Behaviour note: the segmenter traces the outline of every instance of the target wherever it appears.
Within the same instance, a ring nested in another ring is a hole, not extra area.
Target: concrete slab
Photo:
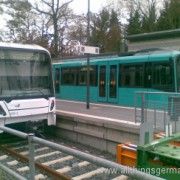
[[[116,146],[120,143],[130,142],[136,144],[140,143],[139,142],[140,123],[135,123],[135,112],[134,108],[128,107],[124,107],[108,104],[98,104],[90,103],[90,109],[86,109],[86,103],[83,102],[69,101],[57,99],[56,102],[57,112],[56,110],[57,118],[57,128],[61,131],[56,133],[61,136],[81,143],[87,144],[96,148],[110,152],[116,155]]]

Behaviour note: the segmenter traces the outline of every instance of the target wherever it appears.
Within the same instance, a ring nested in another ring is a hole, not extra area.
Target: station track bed
[[[106,168],[100,167],[96,165],[91,163],[75,157],[50,148],[39,144],[35,144],[35,158],[36,162],[57,172],[61,174],[68,179],[72,179],[77,180],[84,179],[95,180],[99,179],[108,180],[112,179],[119,178],[127,179],[127,177],[119,174],[107,172]],[[27,141],[23,141],[15,140],[11,141],[7,137],[7,143],[4,139],[3,144],[1,141],[0,162],[27,179],[29,179],[29,168],[25,161],[19,157],[22,156],[28,158],[29,149]],[[111,153],[102,152],[90,147],[68,141],[64,139],[57,139],[54,137],[45,137],[47,140],[55,142],[59,144],[73,148],[79,149],[80,151],[95,155],[99,157],[105,158],[114,161],[116,157],[110,154]],[[44,171],[36,169],[35,175],[36,173],[35,179],[57,179],[51,176],[50,176]],[[7,148],[21,155],[18,157],[14,157],[9,151],[7,154]],[[8,178],[3,178],[6,179]]]

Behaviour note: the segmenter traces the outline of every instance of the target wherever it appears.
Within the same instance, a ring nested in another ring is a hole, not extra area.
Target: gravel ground
[[[101,151],[97,149],[80,143],[76,143],[65,139],[54,137],[45,137],[46,140],[52,141],[59,144],[67,146],[72,147],[78,150],[94,155],[98,157],[104,158],[108,160],[113,161],[115,162],[116,158],[116,156],[111,154],[104,151]],[[50,168],[56,169],[60,169],[67,166],[72,167],[72,171],[65,173],[65,175],[72,177],[74,177],[82,174],[88,171],[92,171],[97,169],[97,166],[93,164],[88,165],[81,168],[76,165],[84,160],[74,158],[70,161],[67,161],[50,165]],[[104,172],[101,173],[85,180],[97,180],[101,179],[104,180],[108,180],[113,179],[113,178],[118,176],[118,174]],[[49,157],[38,159],[37,161],[42,163],[45,162],[58,159],[67,155],[63,153],[62,154],[54,155],[53,157]],[[15,171],[19,168],[23,167],[26,164],[19,162],[20,163],[16,166],[10,166],[5,163],[13,160],[15,158],[9,157],[7,159],[3,160],[1,160],[1,163],[6,164],[10,168]],[[29,178],[29,174],[26,173],[28,172],[24,172],[20,174],[24,177]],[[43,150],[43,154],[44,153],[48,153],[54,150],[50,148],[51,149]],[[25,148],[21,148],[16,151],[27,151],[28,147],[26,146]],[[8,146],[12,146],[11,145],[14,147],[18,146],[18,144],[12,144]],[[41,154],[42,152],[35,152],[36,156]],[[4,178],[11,179],[11,178],[6,175],[5,175],[3,179],[4,180]],[[35,148],[41,147],[42,146],[37,144]],[[22,142],[21,145],[27,145],[26,143]],[[4,155],[5,153],[0,152],[0,155]],[[37,175],[40,171],[36,171]],[[48,180],[51,180],[51,178],[48,178]]]
[[[101,151],[95,148],[91,147],[87,145],[84,145],[80,143],[76,143],[62,138],[48,137],[49,140],[52,141],[52,138],[54,142],[64,145],[76,148],[78,150],[89,153],[98,157],[99,157],[115,162],[116,160],[116,156],[110,153],[103,151]],[[88,171],[92,171],[98,168],[96,166],[92,164],[92,165],[85,167],[81,168],[74,167],[72,171],[68,173],[64,174],[68,176],[72,176],[74,177],[84,173]],[[119,175],[120,177],[120,174],[114,173],[115,174],[106,172],[104,174],[103,172],[101,173],[96,175],[90,178],[86,178],[85,180],[110,180],[118,176]],[[61,163],[61,167],[69,166],[72,167],[73,165],[74,164],[69,164]],[[75,164],[83,160],[79,160],[75,158],[74,161]],[[59,164],[56,165],[59,166]],[[54,166],[55,168],[57,167],[55,166]]]
[[[90,146],[75,142],[62,138],[52,137],[47,137],[48,139],[46,140],[52,141],[56,143],[71,147],[72,149],[72,147],[76,149],[84,152],[89,153],[98,157],[104,158],[108,160],[113,161],[115,162],[116,160],[116,156],[108,152],[102,151],[99,150]]]

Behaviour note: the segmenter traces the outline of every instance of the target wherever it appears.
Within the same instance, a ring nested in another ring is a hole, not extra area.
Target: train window
[[[99,86],[99,96],[102,97],[106,97],[106,73],[107,69],[106,71],[106,66],[100,66],[100,71],[99,69],[100,73]]]
[[[79,83],[77,84],[82,85],[86,85],[87,69],[87,67],[85,66],[81,67],[79,69]]]
[[[77,67],[68,67],[66,68],[62,68],[62,76],[61,74],[62,80],[62,85],[76,85],[77,83]]]
[[[59,69],[55,69],[55,90],[56,94],[60,93],[60,86],[59,88],[60,84],[60,69],[58,68]]]
[[[152,88],[154,88],[166,91],[171,91],[169,92],[173,91],[173,72],[172,63],[168,62],[160,62],[156,63],[153,63],[153,75]]]
[[[112,98],[116,98],[117,96],[117,84],[116,86],[117,80],[117,65],[110,65],[110,80],[109,85],[110,83],[109,88],[109,97]]]
[[[91,66],[90,69],[90,86],[97,86],[97,66]]]
[[[121,70],[120,69],[121,75],[121,83],[120,81],[119,86],[121,85],[123,87],[143,87],[144,81],[143,79],[144,75],[144,71],[143,73],[144,69],[143,64],[125,64],[127,65],[122,65],[120,66]]]
[[[90,80],[89,78],[90,83],[90,86],[97,86],[97,66],[90,66],[89,71],[90,69],[90,78],[89,76]],[[79,83],[77,84],[82,85],[86,85],[87,71],[87,67],[85,66],[81,67],[79,67]]]

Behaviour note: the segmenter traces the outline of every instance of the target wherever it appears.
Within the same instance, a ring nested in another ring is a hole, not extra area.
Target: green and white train
[[[167,92],[180,93],[180,51],[174,51],[158,50],[156,51],[149,52],[143,53],[137,53],[133,55],[128,56],[104,57],[91,57],[90,62],[90,102],[114,103],[119,105],[128,106],[134,106],[134,96],[135,92],[139,91],[158,92]],[[58,98],[70,100],[81,101],[86,101],[86,90],[87,86],[86,82],[87,72],[87,58],[77,59],[61,60],[57,61],[53,63],[54,74],[55,84],[55,96]],[[151,98],[157,98],[152,95]]]

